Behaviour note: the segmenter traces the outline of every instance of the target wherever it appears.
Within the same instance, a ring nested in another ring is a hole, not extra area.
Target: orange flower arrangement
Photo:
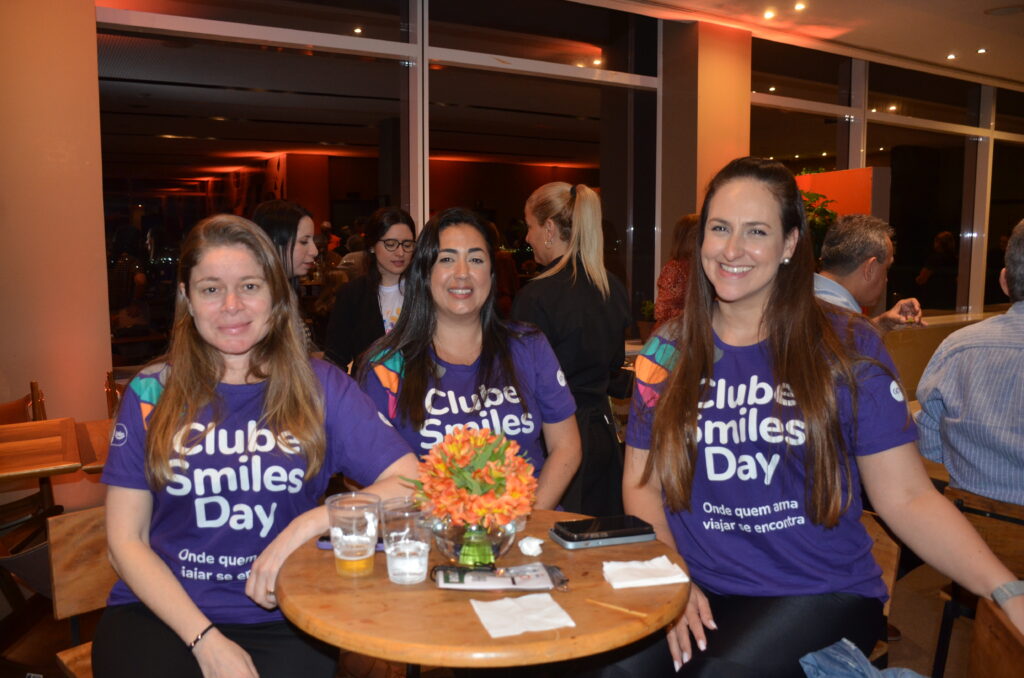
[[[415,499],[429,507],[434,516],[449,519],[453,525],[481,525],[487,527],[500,527],[530,513],[534,501],[537,482],[533,475],[533,466],[521,455],[518,443],[506,439],[503,434],[495,435],[488,429],[477,429],[459,426],[433,447],[420,463],[418,480],[411,481],[416,488]]]

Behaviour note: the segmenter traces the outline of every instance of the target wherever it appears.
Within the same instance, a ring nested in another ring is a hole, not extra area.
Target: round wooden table
[[[555,521],[586,517],[564,512],[535,511],[528,521],[526,535],[545,539],[540,558],[525,557],[515,545],[499,564],[509,566],[537,560],[560,567],[570,581],[568,592],[551,591],[554,600],[566,610],[577,626],[495,639],[491,638],[471,607],[470,598],[486,601],[524,594],[511,591],[458,591],[438,589],[429,579],[422,584],[403,586],[388,582],[384,553],[376,553],[374,574],[360,580],[336,575],[332,551],[319,549],[311,542],[297,549],[283,565],[274,588],[281,609],[288,619],[308,633],[338,647],[397,662],[448,667],[494,667],[538,664],[592,655],[628,644],[663,628],[683,611],[689,592],[689,583],[615,590],[602,578],[603,561],[645,560],[665,554],[682,566],[681,558],[662,543],[655,541],[570,551],[552,542],[547,533]],[[437,548],[431,548],[431,566],[443,562]],[[625,609],[616,610],[600,603]]]

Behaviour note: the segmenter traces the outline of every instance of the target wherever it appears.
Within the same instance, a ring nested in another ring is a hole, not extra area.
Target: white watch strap
[[[991,595],[993,600],[1001,607],[1011,598],[1020,595],[1024,595],[1024,581],[1019,580],[1009,582],[1000,586],[993,590]]]

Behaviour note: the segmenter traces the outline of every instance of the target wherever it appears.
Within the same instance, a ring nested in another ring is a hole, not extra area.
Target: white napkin
[[[647,561],[607,561],[603,563],[603,571],[604,577],[615,589],[661,585],[675,583],[684,583],[690,581],[684,571],[664,555]]]
[[[522,537],[518,543],[518,547],[523,554],[529,556],[539,556],[542,552],[542,546],[543,540],[535,537]]]
[[[529,631],[542,631],[565,627],[574,627],[575,623],[567,613],[552,597],[549,593],[537,593],[514,598],[505,598],[493,601],[482,601],[471,599],[470,601],[478,617],[492,638],[497,638],[516,635]]]

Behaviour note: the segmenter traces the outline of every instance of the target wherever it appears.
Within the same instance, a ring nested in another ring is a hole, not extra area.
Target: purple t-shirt
[[[491,429],[518,443],[538,475],[545,461],[541,424],[560,422],[575,414],[576,406],[556,357],[544,335],[536,330],[512,338],[510,344],[512,360],[521,392],[508,384],[477,384],[479,359],[471,365],[452,365],[430,353],[438,368],[439,377],[427,390],[425,397],[426,419],[419,431],[397,414],[397,401],[404,375],[404,358],[397,354],[382,362],[374,362],[362,386],[380,410],[386,415],[416,454],[422,457],[457,425]],[[523,399],[527,407],[524,413]]]
[[[698,418],[698,449],[689,511],[665,512],[680,553],[685,557],[696,582],[716,593],[755,596],[806,595],[833,592],[848,592],[884,600],[887,593],[871,553],[872,541],[859,521],[862,511],[858,465],[851,459],[852,503],[835,528],[827,529],[810,521],[806,508],[804,484],[805,423],[788,384],[777,384],[773,376],[766,342],[744,347],[727,346],[716,335],[714,372]],[[856,351],[887,366],[890,372],[870,362],[857,363],[858,399],[855,415],[849,390],[844,386],[837,391],[841,427],[849,450],[855,457],[880,452],[916,440],[916,429],[909,418],[902,388],[893,376],[897,373],[877,334],[859,322],[853,331]],[[671,370],[684,358],[673,342],[657,334],[648,341],[636,362],[636,382],[626,440],[628,446],[650,450],[652,414]]]
[[[301,455],[286,451],[288,434],[283,448],[267,428],[259,426],[266,384],[218,385],[220,420],[214,429],[185,451],[184,459],[172,454],[173,479],[160,491],[154,492],[149,545],[175,574],[191,598],[214,623],[258,623],[284,619],[278,610],[266,611],[246,596],[243,589],[253,561],[296,516],[316,506],[326,489],[329,477],[340,470],[360,483],[371,484],[383,470],[408,451],[408,446],[382,418],[372,403],[348,376],[330,364],[315,359],[311,365],[323,388],[326,438],[325,460],[320,472],[307,482],[303,481],[306,465]],[[109,485],[151,491],[145,476],[145,424],[161,394],[168,367],[144,369],[129,385],[122,402],[102,480]],[[139,601],[123,581],[117,582],[107,600],[111,606]],[[189,428],[202,432],[211,416],[209,406]]]

